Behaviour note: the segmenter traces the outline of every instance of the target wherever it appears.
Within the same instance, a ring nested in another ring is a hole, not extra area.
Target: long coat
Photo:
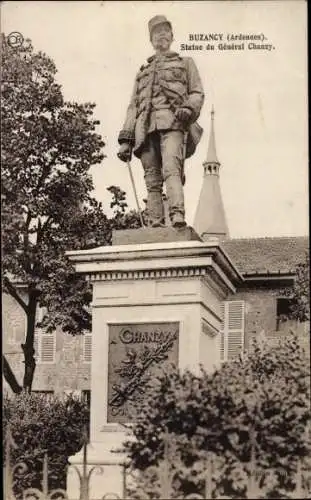
[[[161,130],[178,129],[187,131],[186,158],[193,154],[202,134],[203,130],[196,121],[199,116],[204,100],[204,93],[200,77],[196,66],[192,58],[179,56],[176,52],[170,52],[163,57],[152,56],[147,60],[147,64],[141,67],[136,77],[130,102],[123,127],[119,134],[118,140],[120,144],[127,142],[131,144],[135,155],[140,158],[141,150],[147,135],[150,131],[150,121],[152,110],[162,110]],[[175,111],[180,107],[187,107],[191,112],[191,116],[187,126],[176,120]]]

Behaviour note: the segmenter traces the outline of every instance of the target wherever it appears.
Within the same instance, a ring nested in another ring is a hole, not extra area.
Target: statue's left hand
[[[181,107],[182,108],[177,109],[175,113],[176,118],[181,121],[183,122],[187,122],[190,120],[192,112],[191,111],[189,108],[185,108]]]

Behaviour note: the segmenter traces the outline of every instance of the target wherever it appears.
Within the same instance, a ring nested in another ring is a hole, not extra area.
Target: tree
[[[89,103],[64,102],[60,85],[55,81],[56,67],[52,60],[42,52],[35,53],[29,39],[18,49],[9,47],[3,35],[2,40],[2,124],[2,239],[3,259],[2,263],[3,291],[11,295],[25,312],[27,323],[25,341],[22,345],[25,367],[22,387],[17,381],[8,363],[4,359],[4,375],[14,392],[31,391],[35,367],[34,338],[37,306],[46,308],[47,312],[41,325],[52,331],[58,324],[65,331],[75,335],[90,327],[90,316],[88,308],[91,298],[91,290],[86,281],[75,273],[74,269],[65,256],[65,251],[109,244],[111,237],[111,223],[103,211],[101,203],[91,196],[93,185],[89,167],[101,163],[104,157],[102,150],[105,143],[95,129],[99,123],[93,116],[95,104]],[[16,282],[21,282],[25,285],[26,299],[20,291]]]
[[[212,480],[213,499],[225,494],[235,498],[246,498],[250,488],[249,478],[256,473],[260,476],[261,498],[288,498],[287,493],[297,486],[296,474],[301,462],[304,479],[310,466],[311,443],[309,430],[310,426],[310,370],[309,359],[297,337],[293,336],[279,342],[278,346],[272,347],[267,343],[261,345],[255,342],[254,350],[243,359],[226,363],[211,375],[203,371],[199,377],[187,371],[182,374],[175,369],[167,372],[152,381],[144,399],[141,403],[137,424],[133,427],[133,438],[124,445],[138,478],[135,498],[161,498],[160,487],[155,471],[164,465],[168,470],[166,443],[174,451],[172,474],[173,498],[181,498],[188,494],[202,494],[204,490],[204,468],[212,456],[213,469]]]
[[[291,302],[290,313],[289,318],[302,322],[310,320],[310,267],[309,254],[310,253],[306,252],[304,261],[298,264],[295,270],[295,278],[293,288],[285,290],[285,294],[291,298]]]
[[[117,186],[112,185],[106,189],[112,194],[112,199],[110,207],[114,209],[113,214],[113,218],[111,219],[112,229],[136,229],[141,227],[141,223],[140,218],[138,211],[134,210],[127,211],[128,205],[126,199],[126,193]],[[147,225],[146,215],[145,211],[142,211],[142,216],[144,224]]]

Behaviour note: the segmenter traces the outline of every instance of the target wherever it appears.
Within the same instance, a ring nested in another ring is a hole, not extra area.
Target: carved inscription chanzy
[[[134,421],[140,406],[140,402],[144,396],[147,382],[151,382],[153,377],[169,363],[178,364],[178,348],[179,322],[168,322],[170,323],[118,324],[109,325],[108,384],[108,407],[107,418],[108,422],[128,423]]]

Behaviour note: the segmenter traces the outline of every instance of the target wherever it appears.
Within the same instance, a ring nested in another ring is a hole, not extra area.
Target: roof
[[[297,237],[276,237],[229,239],[221,243],[223,248],[238,269],[243,275],[264,274],[292,274],[298,264],[305,261],[305,255],[309,250],[309,238],[305,236]]]
[[[194,218],[193,226],[198,235],[204,239],[203,235],[205,234],[209,236],[218,235],[228,237],[228,230],[219,181],[219,177],[215,175],[205,175],[203,181],[200,195]]]
[[[209,236],[220,236],[224,238],[228,238],[229,234],[222,198],[219,180],[219,168],[220,164],[217,157],[216,150],[214,123],[214,109],[211,110],[211,126],[207,156],[206,160],[203,164],[204,170],[203,180],[200,194],[193,222],[193,226],[198,235],[205,241]],[[219,166],[214,166],[215,170],[209,172],[206,168],[210,164],[216,164]]]

